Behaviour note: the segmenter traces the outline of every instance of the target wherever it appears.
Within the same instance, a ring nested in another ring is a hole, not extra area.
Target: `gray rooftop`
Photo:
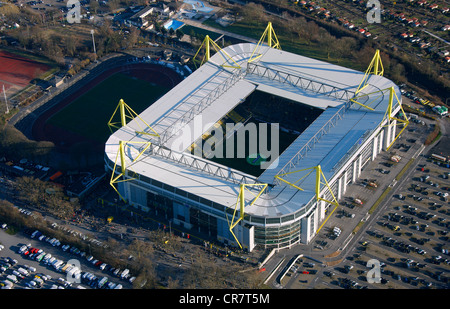
[[[223,52],[232,57],[242,68],[224,68],[222,64],[235,65],[225,55],[218,53],[165,95],[140,114],[141,118],[161,135],[161,140],[153,138],[155,148],[170,152],[171,160],[158,155],[147,153],[131,164],[143,145],[129,143],[127,149],[127,169],[229,207],[235,207],[240,184],[230,178],[215,176],[213,172],[205,172],[182,163],[188,161],[203,166],[208,164],[226,174],[248,182],[274,183],[274,176],[280,173],[321,165],[325,177],[330,180],[346,155],[383,121],[388,105],[389,93],[376,92],[393,86],[399,99],[400,92],[393,82],[381,76],[370,76],[369,84],[360,94],[368,94],[359,101],[371,106],[372,111],[356,104],[349,104],[347,100],[353,96],[365,73],[264,46],[261,57],[250,63],[247,63],[256,45],[252,43],[244,43],[226,47]],[[279,157],[277,161],[258,178],[190,155],[185,150],[211,126],[252,93],[256,89],[320,108],[325,110]],[[280,216],[290,214],[298,210],[314,197],[314,175],[304,179],[300,185],[306,191],[299,191],[288,186],[276,186],[260,197],[255,204],[246,208],[246,213],[261,216]],[[135,119],[111,135],[106,144],[105,151],[110,160],[116,161],[119,141],[145,142],[150,140],[148,136],[134,133],[142,129],[142,121]],[[306,153],[294,165],[292,160],[302,148]],[[294,182],[299,175],[293,174],[286,179]],[[312,140],[317,140],[311,150],[307,147]],[[318,138],[317,132],[325,132]],[[173,160],[178,157],[179,164]]]

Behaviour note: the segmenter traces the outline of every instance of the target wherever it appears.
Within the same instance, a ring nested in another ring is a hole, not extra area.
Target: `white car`
[[[36,270],[37,269],[33,267],[26,264],[23,266],[23,267],[29,271],[31,272],[35,272]]]
[[[4,249],[4,246],[2,245],[0,245],[0,251]]]
[[[26,245],[23,245],[19,248],[18,253],[20,254],[24,253],[28,248]]]

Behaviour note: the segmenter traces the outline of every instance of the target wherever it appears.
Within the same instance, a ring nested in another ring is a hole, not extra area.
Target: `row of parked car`
[[[19,248],[18,253],[30,259],[34,260],[50,267],[54,269],[55,271],[67,274],[67,276],[72,278],[79,279],[81,275],[81,270],[76,266],[70,263],[66,263],[66,262],[53,256],[49,253],[47,253],[41,249],[36,248],[31,246],[31,244],[23,245]]]
[[[39,288],[43,287],[44,283],[52,279],[51,275],[40,273],[35,273],[37,268],[27,265],[17,265],[18,261],[9,257],[2,257],[0,260],[0,273],[4,274],[3,273],[9,270],[9,274],[0,282],[0,289],[12,289],[15,284],[23,283],[26,288]],[[53,284],[50,289],[63,289],[68,286],[66,280],[62,278],[58,278],[57,282],[61,285]]]
[[[75,267],[70,267],[69,263],[59,260],[46,253],[41,250],[34,248],[24,248],[28,246],[22,246],[19,250],[20,254],[30,255],[31,258],[50,266],[54,268],[56,271],[65,273],[75,279],[80,280],[95,288],[114,288],[118,289],[122,288],[122,284],[116,284],[112,282],[105,282],[107,277],[98,278],[94,274],[87,272],[81,272],[81,270]],[[135,277],[131,275],[128,269],[123,269],[115,268],[95,258],[91,255],[89,256],[84,252],[74,246],[70,246],[69,244],[62,244],[58,239],[45,236],[40,231],[36,230],[30,234],[30,237],[41,241],[45,241],[55,247],[59,247],[64,252],[68,252],[75,255],[86,258],[89,263],[103,271],[108,272],[123,280],[126,280],[130,283],[134,283]]]
[[[133,283],[136,278],[130,274],[130,273],[129,269],[125,269],[115,268],[103,262],[96,259],[92,256],[88,256],[89,257],[86,257],[87,261],[91,263],[93,266],[97,267],[101,270],[109,273],[123,280],[127,280],[129,283]],[[97,278],[94,278],[94,282],[95,280]]]

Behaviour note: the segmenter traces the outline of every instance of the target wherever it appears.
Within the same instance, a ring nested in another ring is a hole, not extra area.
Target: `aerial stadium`
[[[138,115],[124,101],[120,101],[109,123],[112,133],[105,145],[105,168],[111,174],[110,183],[124,201],[142,210],[164,215],[171,222],[192,233],[204,233],[226,244],[251,251],[257,246],[264,248],[289,248],[298,243],[308,244],[338,206],[349,184],[356,181],[364,167],[381,152],[388,150],[408,124],[401,106],[400,90],[393,82],[383,76],[383,68],[378,50],[365,73],[288,52],[282,50],[270,22],[259,42],[235,44],[221,49],[208,36],[202,44],[203,62],[193,73]]]

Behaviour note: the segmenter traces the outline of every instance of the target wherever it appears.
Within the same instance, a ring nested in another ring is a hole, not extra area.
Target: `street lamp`
[[[5,92],[5,87],[3,84],[3,91],[5,102],[6,107],[6,111],[5,114],[9,114],[9,110],[7,102],[6,91]]]
[[[96,48],[95,45],[94,35],[94,31],[95,30],[91,29],[92,40],[93,44],[93,48],[95,56],[95,60],[97,60]]]

